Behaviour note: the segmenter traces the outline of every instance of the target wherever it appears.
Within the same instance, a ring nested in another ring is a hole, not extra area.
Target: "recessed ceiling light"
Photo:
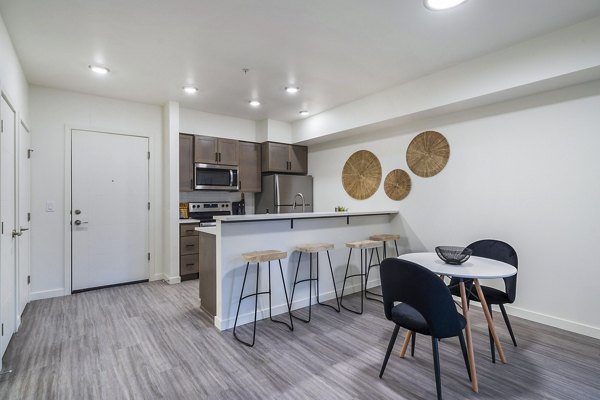
[[[250,106],[255,107],[257,107],[261,105],[260,101],[256,100],[251,100],[248,102]]]
[[[309,115],[309,111],[305,110],[303,110],[298,113],[302,116],[306,116]]]
[[[193,86],[185,86],[181,89],[183,89],[185,93],[190,94],[194,94],[198,92],[198,88]]]
[[[294,94],[299,92],[300,88],[298,87],[286,87],[285,89],[287,93]]]
[[[91,71],[97,74],[104,75],[106,75],[110,70],[107,68],[102,66],[94,65],[90,65],[88,66]]]
[[[426,8],[436,11],[440,10],[444,10],[455,7],[467,0],[424,0],[424,4]]]

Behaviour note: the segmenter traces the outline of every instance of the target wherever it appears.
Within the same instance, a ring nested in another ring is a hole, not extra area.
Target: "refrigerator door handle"
[[[280,176],[276,175],[274,177],[274,186],[275,204],[274,204],[277,210],[278,210],[277,213],[279,213],[278,207],[280,204],[280,202],[279,177]]]

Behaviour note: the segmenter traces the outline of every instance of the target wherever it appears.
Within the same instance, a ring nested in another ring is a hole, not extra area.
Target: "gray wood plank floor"
[[[199,308],[197,280],[175,285],[156,282],[106,289],[65,297],[32,302],[25,311],[20,331],[13,338],[3,360],[5,367],[14,371],[0,379],[0,399],[434,399],[435,395],[431,343],[428,337],[419,336],[415,358],[400,359],[397,355],[403,341],[399,338],[383,379],[377,377],[393,325],[385,319],[381,303],[367,301],[365,314],[360,316],[343,311],[339,315],[329,308],[314,306],[311,324],[296,322],[292,333],[283,325],[261,320],[257,327],[257,341],[254,348],[248,348],[235,341],[230,332],[218,332]],[[443,340],[440,347],[444,399],[600,399],[600,341],[516,318],[511,318],[520,347],[514,348],[498,313],[498,331],[510,364],[491,364],[485,319],[479,310],[473,314],[473,328],[480,389],[478,395],[471,391],[457,340]],[[245,327],[241,333],[251,333]]]

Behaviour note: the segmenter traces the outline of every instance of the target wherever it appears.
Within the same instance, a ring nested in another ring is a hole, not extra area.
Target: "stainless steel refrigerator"
[[[276,213],[288,213],[313,212],[313,177],[309,175],[305,176],[276,174],[266,175],[262,177],[262,192],[256,194],[255,214]]]

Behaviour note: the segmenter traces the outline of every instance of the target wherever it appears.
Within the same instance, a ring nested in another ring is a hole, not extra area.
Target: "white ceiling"
[[[255,120],[268,118],[285,121],[301,119],[298,112],[304,108],[315,114],[395,85],[542,34],[600,15],[600,0],[469,0],[458,8],[443,12],[432,12],[424,8],[421,0],[169,0],[0,0],[0,11],[30,83],[91,94],[155,104],[178,100],[183,107]],[[95,62],[111,68],[111,73],[104,77],[94,76],[87,67]],[[193,84],[201,90],[190,97],[180,90],[184,84]],[[302,91],[294,96],[284,93],[284,86],[299,85]],[[250,108],[246,102],[255,97],[264,103],[259,109]]]

